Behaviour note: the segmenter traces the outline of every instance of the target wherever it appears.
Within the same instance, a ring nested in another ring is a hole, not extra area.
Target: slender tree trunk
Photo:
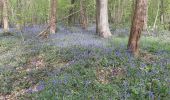
[[[99,16],[98,15],[100,14],[98,10],[99,9],[98,5],[99,7],[99,2],[100,1],[96,0],[96,32],[98,35],[99,31],[99,27],[98,23],[99,25],[98,19],[99,21]]]
[[[146,31],[148,27],[148,4],[147,3],[149,2],[146,2],[146,8],[145,6],[146,10],[146,16],[144,18],[144,23],[143,30]]]
[[[3,4],[2,0],[0,0],[0,27],[2,27],[3,23]]]
[[[160,12],[160,20],[161,24],[164,24],[164,0],[159,1],[161,2],[160,7],[161,11]]]
[[[70,14],[74,13],[74,8],[75,0],[71,0],[71,4],[72,6],[69,11],[69,15]],[[68,21],[69,26],[70,25],[73,24],[74,19],[74,15],[70,15],[72,16],[69,16]]]
[[[51,0],[51,5],[50,9],[51,7],[50,12],[50,33],[55,33],[56,31],[56,18],[57,4],[57,0]]]
[[[87,29],[88,21],[87,14],[85,6],[84,2],[85,4],[85,1],[81,0],[80,1],[80,13],[81,21],[81,25],[83,29]]]
[[[157,21],[158,19],[160,7],[160,1],[158,1],[158,5],[157,12],[153,26],[153,30],[155,30]]]
[[[109,28],[108,17],[108,0],[96,0],[96,32],[101,36],[105,38],[107,38],[111,36],[112,35]]]
[[[136,2],[134,14],[133,18],[132,23],[130,34],[128,45],[128,49],[133,55],[138,56],[139,54],[139,41],[141,33],[142,29],[143,31],[144,21],[145,16],[146,18],[147,4],[147,0],[136,0]]]
[[[116,9],[115,5],[116,7],[115,0],[109,0],[109,4],[110,6],[108,8],[108,13],[109,19],[109,23],[115,23],[115,9]]]
[[[7,4],[8,4],[7,0],[2,0],[3,2],[3,23],[4,33],[7,33],[9,30],[8,15],[8,8]]]
[[[117,15],[116,19],[117,17],[117,24],[120,24],[122,20],[123,14],[123,5],[124,7],[123,2],[124,1],[118,0],[118,5],[117,12],[116,16]]]
[[[17,20],[16,27],[18,30],[21,30],[21,13],[22,5],[21,7],[22,3],[21,5],[21,0],[17,0],[17,12],[16,10],[17,13],[17,17],[16,15]]]
[[[169,32],[170,30],[170,21],[169,23]]]

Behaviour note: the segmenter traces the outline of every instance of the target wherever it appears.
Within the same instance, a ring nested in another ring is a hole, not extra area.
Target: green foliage
[[[23,41],[19,36],[0,36],[0,54],[1,52],[0,61],[0,95],[6,95],[23,90],[25,90],[25,94],[16,97],[20,99],[26,98],[39,100],[54,99],[59,99],[70,100],[71,97],[74,100],[87,100],[91,99],[100,100],[109,100],[107,99],[119,100],[123,99],[128,100],[140,100],[157,99],[168,100],[170,96],[169,92],[170,90],[169,84],[170,78],[170,66],[169,62],[170,52],[169,34],[159,32],[158,36],[145,36],[141,38],[141,46],[143,51],[141,51],[141,58],[133,58],[126,50],[127,41],[128,39],[126,35],[119,35],[108,40],[108,48],[88,47],[75,46],[71,47],[61,48],[49,45],[46,41],[42,43],[37,40]],[[17,5],[17,0],[9,0],[13,12],[10,17],[11,23],[18,23],[20,24],[29,23],[33,24],[35,20],[38,24],[43,23],[49,19],[49,0],[21,0],[19,7]],[[114,14],[118,14],[116,8],[122,9],[123,13],[120,17],[122,17],[119,22],[109,21],[114,24],[113,27],[129,27],[131,22],[129,19],[131,19],[132,5],[132,0],[128,1],[120,0],[109,0],[109,8],[110,18],[114,16]],[[79,8],[79,2],[77,1],[74,5],[70,5],[70,1],[66,0],[58,0],[58,20],[69,14],[69,8],[75,7],[77,11]],[[157,1],[149,0],[149,25],[152,26],[155,18],[158,0]],[[92,8],[90,7],[87,8],[90,20],[95,20],[95,0],[88,0],[85,2],[87,7],[90,4],[94,4]],[[168,16],[170,11],[169,0],[166,1],[164,10]],[[119,5],[124,1],[123,8]],[[18,12],[18,8],[22,8],[20,12]],[[37,88],[36,92],[34,88]]]
[[[9,0],[9,14],[10,23],[13,25],[17,23],[21,25],[28,24],[28,25],[37,24],[43,24],[48,22],[50,10],[50,0],[31,0],[27,1],[23,0]],[[109,21],[112,26],[112,27],[116,28],[125,27],[129,27],[131,24],[132,15],[134,4],[134,0],[127,0],[129,1],[123,0],[109,0]],[[60,19],[61,19],[69,15],[70,13],[70,9],[72,8],[74,9],[73,13],[79,10],[80,8],[80,2],[77,0],[75,0],[75,4],[71,5],[71,0],[58,0],[57,11],[57,18]],[[163,0],[163,7],[161,6],[161,2],[160,4],[159,17],[158,15],[157,26],[161,26],[161,29],[167,29],[169,28],[169,24],[170,8],[170,1],[168,0]],[[157,13],[158,5],[158,3],[161,1],[159,0],[148,0],[148,25],[150,29],[153,25],[155,21],[155,17]],[[84,4],[86,8],[89,21],[89,23],[90,23],[94,24],[95,20],[95,0],[85,0]],[[76,13],[75,15],[76,23],[80,20],[80,13]],[[164,25],[161,24],[160,19],[162,13],[164,16]],[[59,23],[66,24],[67,24],[67,18],[66,20],[61,20],[63,21]]]
[[[128,40],[124,38],[114,37],[114,39],[111,39],[109,43],[113,45],[108,45],[108,48],[111,48],[114,44],[114,48],[111,52],[96,48],[89,48],[77,46],[66,48],[59,48],[45,44],[39,46],[39,42],[34,41],[28,44],[22,44],[19,38],[8,37],[0,39],[1,46],[0,49],[2,51],[6,51],[5,53],[1,52],[1,55],[5,57],[0,60],[1,66],[0,83],[0,90],[1,94],[9,94],[13,92],[18,91],[25,89],[26,93],[17,97],[19,99],[26,98],[30,98],[39,100],[46,99],[62,99],[69,100],[70,98],[78,100],[85,99],[95,99],[100,100],[115,99],[128,99],[126,100],[138,99],[147,100],[152,98],[159,99],[168,100],[169,96],[169,71],[170,69],[168,61],[169,57],[170,46],[168,45],[169,41],[161,41],[159,44],[158,42],[162,37],[160,36],[159,38],[151,37],[142,37],[141,42],[141,47],[149,53],[147,54],[143,54],[141,58],[137,59],[130,56],[125,50],[126,47],[123,44]],[[45,66],[38,67],[30,62],[35,61],[34,58],[40,59],[44,62]],[[8,59],[9,56],[5,56],[7,51],[10,52],[15,51],[15,58]],[[116,69],[123,69],[123,74],[119,73],[120,72],[116,73]],[[100,78],[107,82],[105,83],[101,82]],[[38,91],[34,91],[34,87],[36,87]],[[103,70],[105,73],[101,74]],[[101,76],[104,74],[105,77]],[[68,65],[71,61],[72,63]],[[32,51],[28,50],[32,49]]]

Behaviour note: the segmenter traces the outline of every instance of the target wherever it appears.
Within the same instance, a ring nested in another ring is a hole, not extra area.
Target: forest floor
[[[57,34],[52,34],[46,39],[41,39],[37,37],[38,33],[45,27],[33,26],[35,27],[27,27],[22,30],[22,32],[18,32],[14,29],[10,29],[14,34],[10,36],[6,36],[0,35],[0,100],[16,100],[20,99],[29,100],[31,99],[36,100],[98,100],[148,100],[168,100],[170,97],[170,35],[168,31],[162,31],[155,33],[149,33],[151,34],[144,33],[141,38],[140,44],[141,54],[139,58],[134,58],[128,53],[126,49],[129,33],[129,29],[117,29],[112,31],[113,36],[108,39],[101,38],[95,34],[95,27],[89,27],[86,31],[76,27],[59,27]],[[0,34],[2,31],[0,28]]]

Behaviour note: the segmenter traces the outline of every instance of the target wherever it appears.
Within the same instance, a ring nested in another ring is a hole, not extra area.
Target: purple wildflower
[[[52,80],[53,85],[56,85],[57,84],[57,80]]]
[[[45,89],[45,85],[44,84],[40,84],[42,85],[39,85],[36,87],[37,91],[41,91]]]
[[[25,92],[29,93],[33,93],[33,90],[30,88]]]
[[[154,100],[154,93],[151,91],[149,91],[149,96],[150,100]]]

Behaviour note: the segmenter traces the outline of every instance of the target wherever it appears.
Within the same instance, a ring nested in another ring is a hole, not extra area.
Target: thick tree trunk
[[[50,15],[50,33],[55,33],[56,31],[56,18],[57,4],[57,0],[51,0],[51,4]]]
[[[8,17],[8,11],[7,0],[2,0],[3,2],[3,23],[4,33],[7,33],[9,30]]]
[[[147,0],[136,0],[136,2],[134,14],[133,18],[132,23],[130,34],[128,45],[128,50],[133,54],[136,56],[138,56],[139,52],[139,41],[141,33],[142,29],[143,31],[144,21],[145,16],[146,18],[147,4]]]
[[[96,32],[101,36],[105,38],[107,38],[111,36],[112,35],[109,28],[108,17],[108,0],[96,0]]]

